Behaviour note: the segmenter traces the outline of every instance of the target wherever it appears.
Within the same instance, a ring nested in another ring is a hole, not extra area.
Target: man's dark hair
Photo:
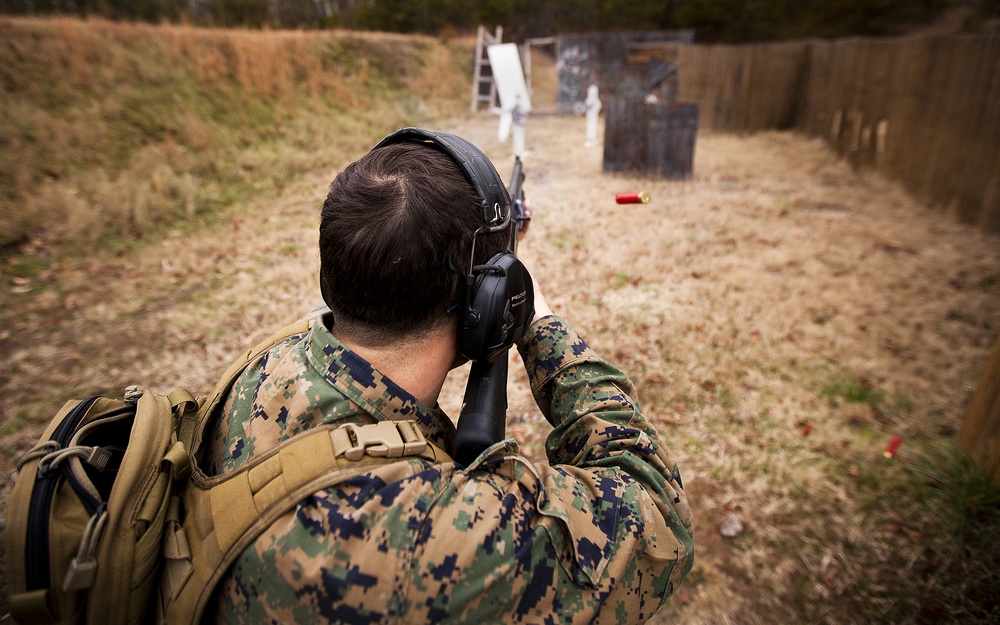
[[[463,296],[463,275],[469,272],[474,234],[483,224],[479,197],[456,163],[448,155],[430,144],[404,143],[376,149],[347,167],[332,183],[322,209],[319,242],[323,276],[327,282],[327,301],[337,322],[371,345],[381,345],[442,326],[450,319],[446,311]],[[476,237],[474,264],[481,264],[508,246],[510,229]]]

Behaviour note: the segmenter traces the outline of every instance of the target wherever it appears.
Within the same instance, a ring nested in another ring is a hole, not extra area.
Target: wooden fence
[[[774,129],[790,129],[795,127],[804,95],[809,43],[803,42],[745,45],[683,46],[679,51],[679,98],[699,102],[700,127],[711,130],[746,132]]]
[[[736,46],[726,45],[685,45],[680,47],[679,99],[699,102],[701,129],[746,132],[773,129],[793,129],[826,138],[835,150],[857,167],[874,167],[892,179],[900,180],[914,195],[963,221],[1000,234],[1000,35],[977,36],[927,36],[892,39],[854,39],[831,42],[811,41]]]

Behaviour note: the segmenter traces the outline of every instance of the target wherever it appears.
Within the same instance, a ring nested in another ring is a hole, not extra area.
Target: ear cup
[[[513,253],[500,253],[491,258],[485,265],[476,266],[473,270],[474,281],[469,299],[470,303],[459,323],[459,347],[462,355],[474,361],[492,362],[504,355],[511,346],[526,333],[534,314],[532,280],[526,268]]]

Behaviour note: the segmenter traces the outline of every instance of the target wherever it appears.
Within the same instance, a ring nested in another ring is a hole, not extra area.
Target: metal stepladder
[[[476,49],[474,63],[474,72],[472,89],[471,112],[478,112],[480,103],[485,103],[490,110],[496,107],[497,92],[487,52],[487,46],[501,43],[502,37],[502,26],[496,26],[495,35],[491,35],[483,25],[478,26]]]

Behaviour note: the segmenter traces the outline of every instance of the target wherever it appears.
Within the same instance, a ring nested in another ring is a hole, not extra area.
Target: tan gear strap
[[[419,457],[432,461],[447,461],[448,457],[444,450],[435,449],[423,436],[414,422],[391,422],[385,421],[367,425],[345,424],[335,428],[327,427],[315,428],[284,442],[274,450],[259,457],[238,472],[205,482],[210,495],[214,532],[220,550],[226,552],[259,516],[302,486],[339,467],[347,465],[356,470],[360,459],[367,454],[370,458],[359,466],[366,472],[374,458],[384,458],[388,461],[405,457]]]
[[[405,457],[418,457],[437,463],[449,463],[451,459],[446,452],[424,439],[415,422],[382,422],[361,426],[348,424],[337,427],[326,426],[314,429],[288,440],[234,473],[216,478],[206,478],[196,467],[183,497],[183,507],[188,513],[183,529],[168,525],[164,554],[167,560],[161,593],[162,609],[167,622],[190,621],[192,615],[199,620],[215,586],[241,552],[250,545],[263,530],[309,495]],[[350,460],[359,448],[363,450],[360,462]]]

